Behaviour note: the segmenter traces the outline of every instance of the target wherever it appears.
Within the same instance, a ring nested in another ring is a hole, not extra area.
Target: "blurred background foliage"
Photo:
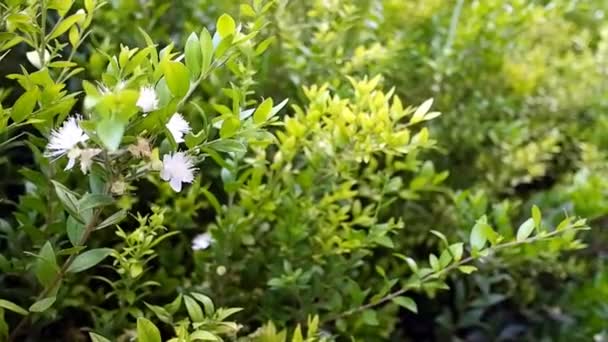
[[[557,223],[564,212],[589,218],[594,230],[586,234],[587,249],[558,255],[551,243],[536,244],[507,252],[508,256],[477,266],[483,271],[469,278],[451,277],[450,290],[417,296],[419,315],[392,307],[378,309],[375,325],[353,320],[338,322],[337,328],[364,341],[388,340],[545,341],[608,341],[608,237],[607,230],[608,199],[608,0],[307,0],[277,0],[265,16],[268,22],[258,39],[269,39],[248,58],[229,64],[227,70],[213,74],[202,87],[201,108],[211,116],[222,113],[216,104],[227,99],[221,89],[230,83],[249,92],[274,98],[275,104],[288,97],[290,105],[301,108],[322,105],[321,95],[305,87],[324,84],[331,93],[348,99],[354,92],[348,77],[380,76],[380,89],[391,90],[407,104],[419,104],[431,97],[442,118],[425,123],[436,143],[408,166],[382,161],[363,170],[343,170],[352,151],[325,151],[323,129],[297,148],[306,149],[309,164],[299,166],[299,177],[313,177],[307,169],[320,164],[333,180],[306,178],[311,188],[298,191],[327,193],[345,191],[333,187],[353,177],[361,177],[360,191],[375,189],[394,174],[400,174],[395,196],[406,201],[394,201],[372,216],[386,224],[395,248],[423,258],[438,244],[428,230],[437,228],[453,239],[466,239],[475,220],[485,214],[499,232],[509,238],[534,203],[542,208],[547,222]],[[149,201],[164,208],[165,225],[183,232],[171,248],[158,249],[159,259],[146,277],[163,284],[149,296],[168,299],[176,288],[188,284],[205,292],[222,305],[249,305],[239,320],[254,327],[271,319],[279,328],[305,321],[307,314],[338,306],[346,299],[310,279],[321,279],[336,288],[352,286],[329,269],[319,278],[314,263],[334,265],[337,272],[358,261],[355,252],[348,260],[339,255],[290,254],[299,238],[291,234],[314,234],[314,217],[336,224],[328,214],[339,208],[322,208],[313,199],[292,198],[288,183],[274,167],[293,167],[259,162],[266,157],[262,149],[246,159],[236,157],[225,166],[202,165],[200,179],[177,198],[166,185],[146,186],[152,179],[137,185],[136,195],[123,197],[122,206],[146,212]],[[213,27],[217,16],[227,11],[245,26],[255,14],[240,0],[108,0],[96,16],[88,44],[75,58],[87,68],[81,79],[99,78],[107,66],[105,55],[118,53],[121,45],[142,46],[141,27],[161,46],[172,42],[181,48],[190,32]],[[29,163],[27,156],[1,153],[2,193],[13,194],[25,183],[17,167]],[[376,251],[373,264],[358,270],[357,280],[377,288],[377,267],[397,273],[405,271],[393,259]],[[191,252],[190,239],[205,229],[229,236],[215,237],[223,244],[209,251]],[[238,186],[262,172],[270,184]],[[301,227],[292,226],[297,213],[304,213],[312,220]],[[296,114],[293,131],[286,133],[298,136],[296,124],[315,126]],[[253,173],[238,177],[242,163],[255,166]],[[363,254],[367,244],[389,244],[361,237]],[[92,289],[78,289],[94,303],[96,295]],[[266,235],[268,221],[281,228]],[[290,154],[286,136],[279,148]],[[337,121],[342,112],[325,108]],[[371,191],[364,195],[370,199],[369,205],[379,196]],[[217,199],[209,193],[210,188],[225,195]],[[76,91],[81,85],[75,80],[70,85]],[[195,108],[187,108],[187,115],[195,116]]]

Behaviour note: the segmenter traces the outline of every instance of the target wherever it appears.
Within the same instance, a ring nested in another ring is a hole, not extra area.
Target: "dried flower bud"
[[[111,190],[112,193],[118,195],[123,195],[125,192],[127,188],[127,183],[121,180],[119,180],[112,183]]]
[[[150,145],[147,139],[140,137],[138,137],[137,144],[135,144],[129,145],[128,149],[131,154],[136,157],[141,158],[146,157],[146,158],[150,157],[151,154]]]

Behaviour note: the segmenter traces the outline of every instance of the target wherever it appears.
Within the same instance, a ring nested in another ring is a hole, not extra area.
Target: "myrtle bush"
[[[515,1],[315,0],[188,1],[3,0],[0,5],[0,144],[2,167],[0,233],[0,341],[227,341],[542,340],[606,340],[608,336],[605,216],[608,212],[605,147],[608,34],[605,4],[590,0]]]

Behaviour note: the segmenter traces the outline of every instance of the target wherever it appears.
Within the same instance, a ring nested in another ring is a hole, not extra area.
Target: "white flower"
[[[166,181],[169,181],[173,190],[177,192],[181,191],[182,187],[182,183],[191,183],[194,179],[194,173],[196,170],[191,159],[184,152],[177,152],[172,155],[164,155],[163,160],[163,168],[160,173],[161,178]]]
[[[157,109],[158,107],[158,99],[156,94],[154,88],[149,86],[145,86],[140,89],[139,97],[136,104],[144,113],[148,113]]]
[[[192,249],[195,250],[203,250],[208,248],[215,241],[209,232],[205,232],[205,233],[197,235],[192,241]]]
[[[86,175],[91,166],[93,162],[92,158],[99,154],[102,150],[97,148],[88,148],[80,151],[80,163],[81,171]]]
[[[184,142],[183,136],[191,131],[191,128],[189,124],[183,117],[180,113],[174,113],[166,125],[167,129],[169,130],[173,137],[176,143]]]
[[[45,49],[43,55],[44,61],[41,61],[40,57],[40,53],[38,51],[34,50],[26,53],[26,57],[31,64],[38,69],[42,69],[40,68],[45,64],[50,61],[51,57],[50,53],[49,51]]]
[[[80,115],[75,117],[69,117],[59,129],[52,131],[45,155],[46,157],[53,158],[58,158],[67,154],[69,159],[68,163],[65,169],[67,170],[72,168],[81,152],[79,148],[77,147],[79,143],[83,143],[87,141],[89,137],[80,127],[78,123],[81,119]]]

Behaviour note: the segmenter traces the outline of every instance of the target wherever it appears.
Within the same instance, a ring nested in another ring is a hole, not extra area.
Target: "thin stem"
[[[40,0],[41,12],[41,22],[40,26],[41,32],[41,40],[38,53],[39,55],[40,63],[41,67],[45,65],[46,38],[46,14],[47,10],[46,5],[46,0]]]
[[[451,18],[449,31],[444,50],[445,53],[449,52],[454,41],[459,20],[464,0],[458,0],[456,4]]]
[[[198,87],[200,83],[203,79],[207,78],[210,73],[215,69],[221,66],[227,62],[231,56],[232,55],[228,55],[224,60],[218,63],[214,66],[212,65],[207,72],[201,74],[199,77],[194,83],[190,84],[190,86],[188,91],[184,97],[179,101],[176,107],[176,110],[179,110],[185,103],[190,97],[193,93]]]
[[[69,56],[67,60],[67,62],[71,62],[75,55],[77,51],[77,50],[87,37],[89,35],[90,31],[83,34],[83,35],[80,39],[75,46],[73,46]],[[70,67],[65,67],[67,68],[63,68],[58,78],[57,83],[63,83],[68,80],[63,78],[67,76],[67,71],[71,69]]]
[[[407,284],[395,292],[389,294],[374,302],[369,303],[349,310],[324,320],[323,323],[326,323],[340,319],[379,305],[389,301],[413,289],[418,287],[411,284]],[[537,236],[520,241],[513,241],[496,246],[488,249],[493,253],[503,249],[549,239],[556,235],[564,233],[567,231],[573,231],[584,230],[587,228],[574,228],[574,229],[554,231],[546,235]],[[418,282],[421,284],[431,279],[438,278],[447,273],[478,258],[472,255],[460,260],[460,261],[440,270],[426,275],[420,278]]]

